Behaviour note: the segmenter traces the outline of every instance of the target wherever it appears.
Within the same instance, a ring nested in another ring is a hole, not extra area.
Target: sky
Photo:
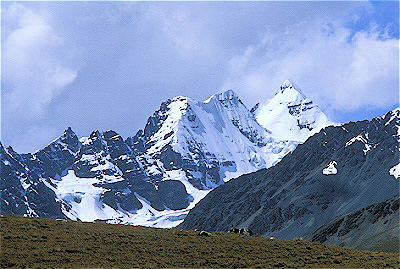
[[[43,147],[59,136],[69,125],[80,137],[89,135],[94,130],[114,130],[125,138],[144,128],[147,120],[164,100],[180,95],[203,101],[213,94],[230,89],[234,90],[249,109],[258,102],[264,103],[275,94],[282,82],[289,78],[334,121],[341,123],[367,119],[384,114],[399,105],[399,3],[358,1],[336,2],[311,1],[283,2],[58,2],[7,2],[1,1],[1,142],[21,153],[32,152]]]

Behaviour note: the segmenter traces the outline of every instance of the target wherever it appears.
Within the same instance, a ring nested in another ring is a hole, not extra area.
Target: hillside
[[[234,227],[248,227],[258,234],[267,237],[272,236],[283,239],[290,239],[311,233],[334,218],[391,198],[399,193],[399,185],[396,167],[399,163],[399,140],[400,110],[396,109],[383,116],[367,121],[352,122],[338,126],[331,126],[314,135],[283,158],[281,162],[271,168],[240,176],[213,190],[193,208],[179,227],[185,229],[204,229],[214,231],[226,231]]]
[[[100,223],[88,223],[72,221],[24,217],[13,215],[1,215],[0,221],[1,233],[1,250],[0,267],[59,267],[126,267],[156,268],[165,267],[204,268],[275,267],[296,268],[300,267],[381,268],[399,268],[398,255],[378,252],[370,252],[349,249],[298,240],[284,241],[277,239],[268,239],[257,236],[249,236],[217,232],[205,237],[199,236],[199,232],[179,229],[175,228],[167,229]]]
[[[313,241],[331,245],[336,245],[364,250],[373,250],[396,253],[399,253],[400,248],[399,243],[399,210],[400,196],[398,195],[387,200],[369,206],[360,210],[337,217],[321,227],[313,233],[304,237],[305,240]]]

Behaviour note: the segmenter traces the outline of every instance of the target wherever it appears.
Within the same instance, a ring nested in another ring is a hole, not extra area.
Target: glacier
[[[289,80],[286,80],[280,87],[275,96],[264,104],[259,104],[254,108],[252,110],[258,122],[265,128],[271,132],[272,136],[280,139],[284,139],[296,141],[303,143],[310,136],[318,132],[323,128],[330,125],[334,125],[335,123],[327,119],[327,117],[317,105],[303,94],[299,87]]]

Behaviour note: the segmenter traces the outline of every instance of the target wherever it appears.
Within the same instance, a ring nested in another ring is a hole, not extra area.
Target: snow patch
[[[372,147],[368,142],[368,133],[366,133],[364,138],[360,133],[358,136],[354,137],[347,142],[346,141],[345,147],[347,147],[351,145],[356,141],[359,141],[363,143],[365,147],[365,149],[363,149],[364,154],[366,154]]]
[[[224,175],[225,175],[223,179],[224,182],[228,182],[231,179],[239,177],[239,176],[243,174],[235,171],[235,172],[226,171]]]
[[[158,211],[151,207],[150,202],[135,192],[135,195],[142,205],[142,208],[133,213],[127,212],[127,214],[121,215],[117,218],[110,219],[106,222],[111,223],[122,223],[130,225],[137,225],[154,227],[165,228],[169,228],[174,227],[180,224],[184,219],[189,212],[189,209],[177,210],[173,210],[167,209],[162,211]]]
[[[119,156],[118,159],[123,160],[127,160],[127,155],[124,154],[124,155]]]
[[[394,166],[389,170],[389,174],[395,177],[395,179],[398,179],[400,176],[400,163]]]
[[[28,183],[24,180],[26,179],[21,179],[21,181],[20,181],[22,186],[24,190],[26,190],[32,185]]]
[[[333,162],[330,162],[328,166],[322,170],[322,172],[324,175],[337,174],[337,168],[334,166],[338,164],[337,163],[336,161],[331,161]]]
[[[100,194],[104,192],[103,188],[92,185],[100,181],[96,178],[82,178],[76,177],[73,170],[69,170],[67,174],[58,181],[53,181],[57,186],[55,191],[58,197],[72,206],[72,210],[63,212],[71,219],[79,219],[82,221],[93,221],[97,219],[108,219],[118,217],[119,214],[113,209],[99,200]]]
[[[90,143],[89,137],[83,137],[78,140],[83,144],[81,145],[86,145]]]

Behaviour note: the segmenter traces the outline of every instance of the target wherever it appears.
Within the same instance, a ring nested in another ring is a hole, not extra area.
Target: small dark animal
[[[229,230],[228,233],[237,233],[238,234],[239,233],[239,229],[237,228],[233,228]]]
[[[228,233],[232,233],[241,234],[252,236],[253,234],[253,232],[248,228],[243,228],[239,229],[237,228],[233,228],[229,230]]]

